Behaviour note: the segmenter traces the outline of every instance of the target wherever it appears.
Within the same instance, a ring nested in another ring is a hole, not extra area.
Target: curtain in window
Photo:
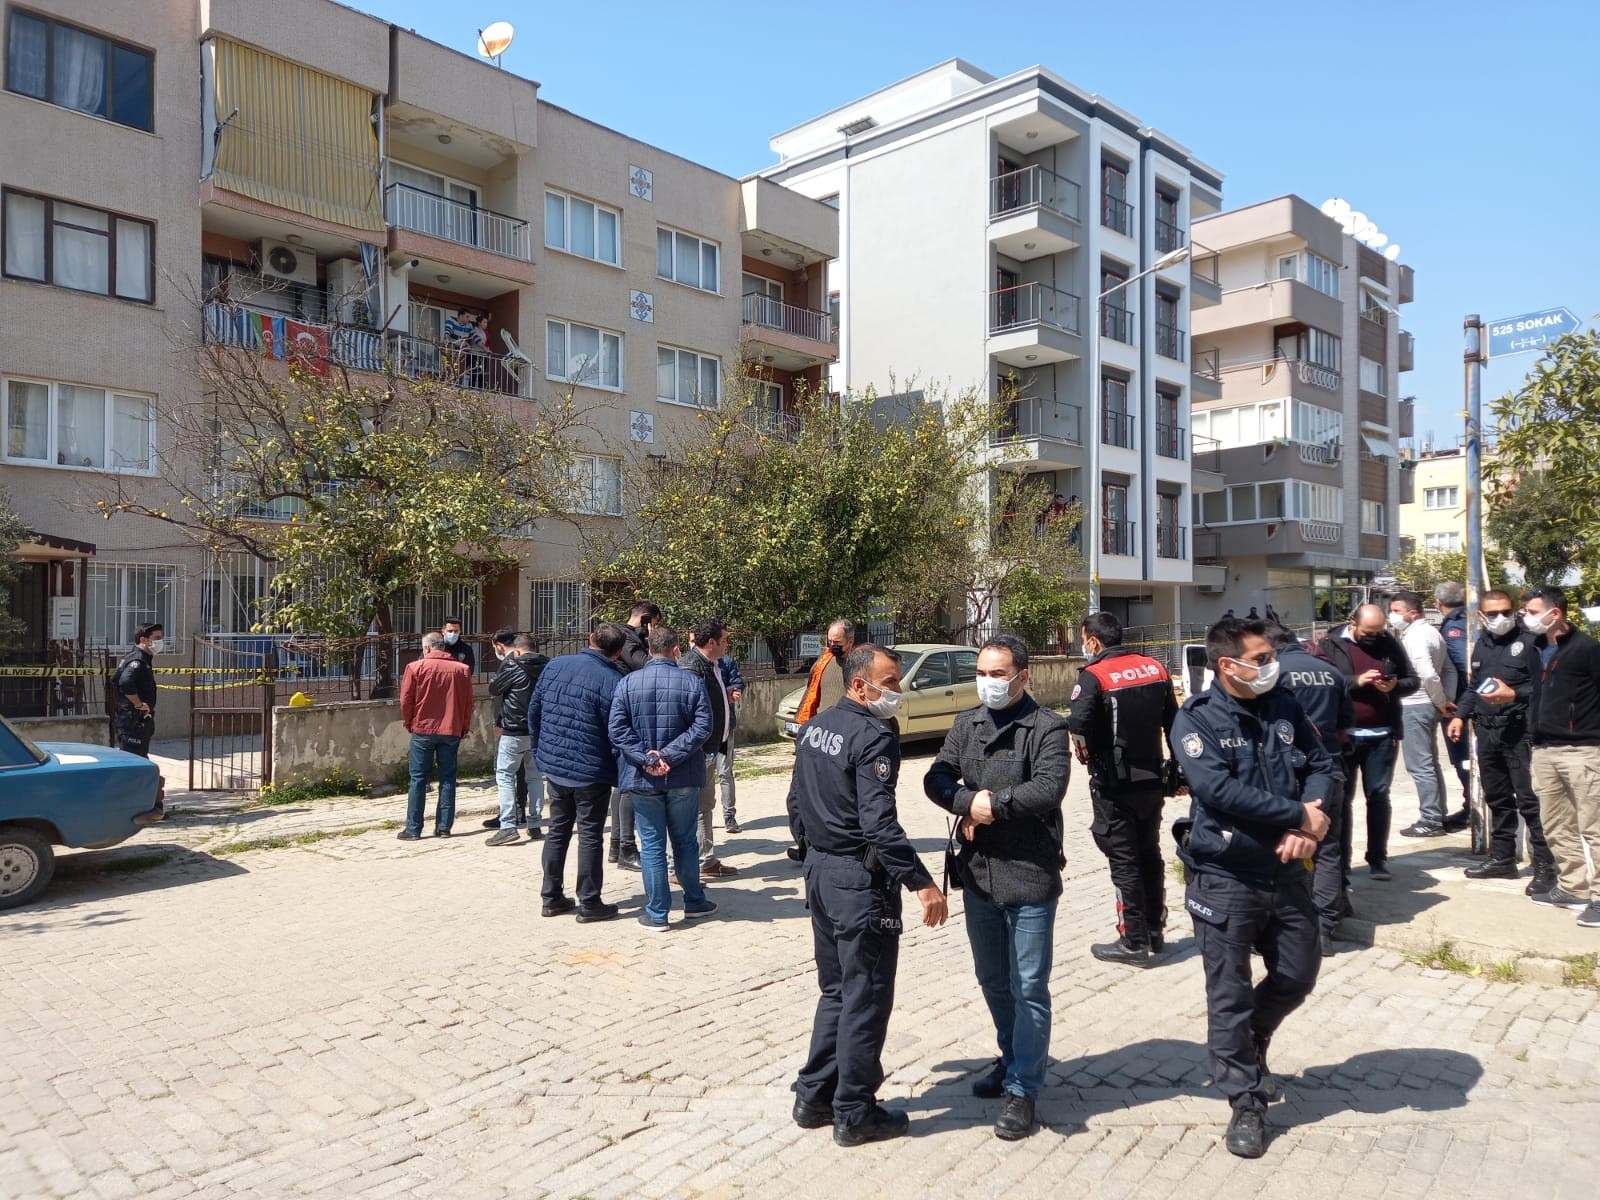
[[[104,213],[58,202],[54,203],[52,237],[52,282],[58,286],[106,294],[109,290],[109,259],[108,218]]]
[[[658,398],[671,400],[677,398],[675,386],[676,372],[676,352],[666,348],[658,348]]]
[[[606,334],[601,340],[600,382],[611,387],[620,387],[620,338]]]
[[[106,45],[103,39],[65,25],[57,25],[54,30],[54,103],[80,111],[103,115],[105,88]]]
[[[599,210],[597,214],[599,231],[598,250],[598,260],[615,265],[618,261],[619,234],[617,214],[606,210]]]
[[[46,461],[48,452],[48,387],[44,384],[13,380],[8,386],[6,454],[10,457]]]
[[[44,201],[34,197],[14,194],[6,197],[5,208],[5,270],[10,275],[42,280],[45,272]]]
[[[137,222],[119,219],[116,230],[117,277],[116,292],[120,298],[148,301],[152,298],[150,289],[151,265],[150,227]]]
[[[58,383],[57,389],[57,463],[66,465],[101,468],[105,466],[106,411],[104,390]]]
[[[48,28],[44,23],[13,10],[10,22],[10,40],[8,50],[7,83],[12,90],[44,100],[47,77]]]
[[[146,398],[114,394],[112,418],[112,465],[115,469],[146,470],[150,464],[150,403]]]

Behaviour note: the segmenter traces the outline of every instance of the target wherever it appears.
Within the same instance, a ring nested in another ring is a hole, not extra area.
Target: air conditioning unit
[[[1328,457],[1328,462],[1335,463],[1342,461],[1344,448],[1342,441],[1335,440],[1327,443],[1326,446]]]
[[[285,281],[315,286],[317,281],[315,253],[309,249],[263,239],[256,244],[256,256],[263,279]]]
[[[341,324],[374,324],[376,314],[361,264],[357,259],[340,258],[326,264],[326,293],[330,315]],[[358,312],[358,305],[367,309],[364,313]]]
[[[1198,584],[1198,590],[1201,594],[1208,595],[1220,595],[1224,593],[1226,589],[1226,579],[1219,581],[1203,581]]]

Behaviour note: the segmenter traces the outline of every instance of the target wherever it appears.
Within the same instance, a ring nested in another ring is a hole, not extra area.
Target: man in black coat
[[[518,843],[516,812],[518,777],[525,780],[527,788],[526,826],[530,840],[540,840],[544,789],[544,781],[537,766],[528,726],[529,703],[537,680],[550,660],[536,651],[537,642],[531,634],[517,633],[490,684],[490,694],[493,700],[495,725],[499,733],[496,763],[496,778],[499,791],[499,829],[486,843],[492,847]]]
[[[119,749],[147,758],[154,730],[154,709],[158,695],[153,668],[153,657],[162,647],[164,630],[161,624],[147,624],[136,629],[135,645],[121,660],[113,677],[113,688],[116,699],[115,727]]]
[[[705,689],[712,714],[711,729],[703,746],[707,759],[705,780],[700,790],[698,831],[701,879],[727,878],[738,874],[736,869],[721,862],[714,854],[713,816],[715,812],[717,784],[716,758],[726,751],[733,724],[733,709],[719,664],[729,647],[726,625],[716,618],[704,618],[693,626],[690,633],[691,650],[680,658],[680,667],[698,677]]]

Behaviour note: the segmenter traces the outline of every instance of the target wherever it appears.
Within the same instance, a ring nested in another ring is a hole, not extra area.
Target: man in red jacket
[[[458,746],[470,728],[473,705],[471,674],[468,668],[445,651],[445,639],[439,632],[430,632],[423,637],[423,657],[407,665],[402,678],[400,700],[403,725],[411,735],[409,754],[410,784],[405,828],[397,835],[400,840],[417,840],[421,835],[429,771],[437,762],[439,789],[434,835],[449,838],[455,814]]]

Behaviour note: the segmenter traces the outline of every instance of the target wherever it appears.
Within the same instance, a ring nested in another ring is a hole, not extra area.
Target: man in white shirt
[[[1419,796],[1419,820],[1399,833],[1405,837],[1436,837],[1445,835],[1446,808],[1438,758],[1438,731],[1441,720],[1455,712],[1456,672],[1440,635],[1423,616],[1421,599],[1416,592],[1402,591],[1390,598],[1388,619],[1421,683],[1417,690],[1402,699],[1402,751]]]

